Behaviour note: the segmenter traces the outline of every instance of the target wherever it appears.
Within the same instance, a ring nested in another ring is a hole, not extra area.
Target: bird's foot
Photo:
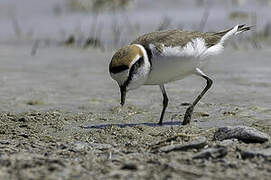
[[[183,125],[186,125],[190,123],[192,114],[193,112],[194,107],[192,106],[191,106],[188,108],[187,109],[185,113],[184,118]]]
[[[160,118],[159,122],[158,123],[159,126],[162,126],[163,124],[163,118]]]
[[[158,125],[161,126],[164,124],[161,122],[159,122]]]

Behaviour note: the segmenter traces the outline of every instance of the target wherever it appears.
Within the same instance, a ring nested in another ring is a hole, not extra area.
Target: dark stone
[[[191,149],[198,149],[202,148],[206,145],[207,141],[208,140],[204,137],[199,137],[195,138],[192,142],[189,142],[185,144],[181,144],[165,146],[160,148],[159,151],[164,152],[179,151],[183,151]]]
[[[23,124],[18,126],[21,128],[27,128],[29,126],[27,124]]]
[[[120,168],[123,170],[137,170],[138,169],[136,164],[128,163],[129,164],[125,164]]]
[[[193,159],[210,159],[210,158],[214,159],[218,158],[222,158],[226,156],[228,151],[226,147],[219,147],[217,148],[210,148],[206,149],[201,152],[200,152],[193,156]]]
[[[21,135],[17,135],[25,138],[29,138],[29,135],[25,134],[19,134]]]
[[[271,156],[271,148],[266,148],[268,149],[256,150],[245,150],[241,151],[241,156],[243,159],[247,159],[257,157],[270,158]]]
[[[265,142],[269,140],[269,136],[266,134],[256,129],[251,127],[241,126],[225,126],[227,127],[222,127],[217,130],[214,135],[214,138],[221,141],[222,140],[235,138],[244,142],[249,143],[261,143]]]
[[[10,141],[5,140],[0,140],[0,144],[5,145],[11,144],[8,142]]]
[[[21,122],[26,122],[26,120],[23,116],[22,118],[19,118],[18,121]]]
[[[182,105],[180,106],[190,106],[192,104],[185,102],[180,104]]]

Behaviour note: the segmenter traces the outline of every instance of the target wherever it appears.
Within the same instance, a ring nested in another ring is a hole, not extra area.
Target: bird
[[[206,80],[206,86],[186,110],[184,116],[183,125],[186,125],[190,123],[194,108],[213,84],[213,80],[206,74],[202,70],[206,60],[212,56],[218,55],[223,51],[226,40],[233,36],[242,32],[250,30],[251,26],[244,25],[237,25],[229,29],[217,32],[209,32],[187,31],[178,29],[150,32],[139,37],[129,44],[117,50],[113,56],[109,65],[109,72],[112,79],[116,81],[120,89],[121,98],[120,102],[121,106],[124,106],[127,92],[138,88],[144,85],[155,85],[159,86],[163,96],[163,106],[158,124],[163,126],[164,115],[168,105],[169,99],[165,87],[167,83],[183,79],[191,75],[196,75],[201,77]]]

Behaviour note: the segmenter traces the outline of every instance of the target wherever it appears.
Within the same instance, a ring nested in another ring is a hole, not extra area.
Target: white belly
[[[172,57],[160,56],[162,57],[157,57],[153,59],[152,60],[152,68],[150,72],[149,76],[145,84],[146,85],[155,85],[164,84],[173,81],[179,80],[184,78],[194,73],[199,64],[199,59],[194,58],[190,57],[184,58],[186,57]]]

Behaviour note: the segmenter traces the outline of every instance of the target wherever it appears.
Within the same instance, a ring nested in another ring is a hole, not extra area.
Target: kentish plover
[[[203,77],[207,81],[207,85],[200,94],[187,109],[184,116],[183,124],[187,124],[190,123],[192,113],[195,106],[211,86],[213,81],[201,70],[203,62],[210,56],[220,54],[224,47],[224,42],[232,36],[250,29],[250,27],[243,25],[238,25],[228,30],[217,32],[194,32],[179,30],[172,30],[153,32],[143,35],[138,38],[130,44],[118,50],[113,56],[109,66],[109,71],[112,78],[117,81],[120,88],[121,98],[121,105],[124,106],[127,91],[135,89],[143,85],[159,85],[163,95],[163,107],[160,118],[159,125],[162,125],[164,114],[168,104],[168,99],[164,84],[181,79],[193,74]]]

